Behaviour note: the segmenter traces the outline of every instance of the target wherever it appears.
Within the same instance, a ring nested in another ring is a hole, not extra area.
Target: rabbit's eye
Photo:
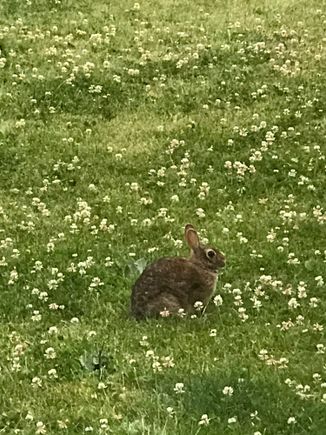
[[[216,254],[214,250],[210,249],[209,248],[206,252],[207,257],[211,259],[215,257]]]

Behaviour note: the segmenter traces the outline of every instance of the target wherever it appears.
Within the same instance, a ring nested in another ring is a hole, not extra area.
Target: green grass
[[[325,93],[325,3],[312,0],[255,1],[249,0],[207,1],[146,1],[138,5],[128,1],[26,1],[1,0],[0,8],[0,434],[92,433],[177,435],[191,434],[238,435],[325,434],[326,414],[325,264],[326,260]],[[208,240],[226,253],[227,264],[216,287],[224,302],[218,307],[211,303],[204,314],[194,318],[135,321],[129,316],[130,290],[137,275],[136,260],[149,262],[163,255],[188,255],[181,242],[184,224],[191,221]],[[227,385],[233,388],[232,396],[222,393]],[[185,384],[182,393],[174,391],[177,383]]]

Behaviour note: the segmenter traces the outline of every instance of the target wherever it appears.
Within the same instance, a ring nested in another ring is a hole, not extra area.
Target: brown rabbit
[[[214,248],[200,244],[197,232],[191,224],[185,225],[185,238],[191,250],[190,258],[174,257],[162,258],[149,265],[142,273],[133,286],[131,300],[131,307],[132,315],[138,319],[152,316],[175,314],[182,308],[187,314],[193,310],[195,302],[199,301],[206,305],[213,294],[217,278],[218,269],[224,267],[225,263],[225,257],[220,251]]]

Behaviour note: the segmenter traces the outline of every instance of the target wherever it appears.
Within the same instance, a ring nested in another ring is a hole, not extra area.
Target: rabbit
[[[225,266],[225,256],[217,249],[207,246],[202,245],[199,240],[198,234],[193,225],[187,224],[185,227],[185,238],[187,243],[191,250],[189,259],[178,257],[167,257],[161,258],[146,267],[135,283],[132,289],[131,302],[131,314],[137,319],[141,319],[149,317],[166,316],[178,314],[178,312],[190,313],[193,311],[195,302],[200,301],[206,307],[215,289],[218,271]]]

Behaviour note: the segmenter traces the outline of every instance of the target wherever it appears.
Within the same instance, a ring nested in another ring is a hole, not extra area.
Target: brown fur
[[[176,314],[181,308],[186,312],[192,312],[195,301],[201,301],[205,306],[209,301],[215,287],[218,269],[224,266],[225,258],[217,249],[201,245],[196,231],[192,225],[187,224],[185,228],[185,238],[191,250],[191,255],[189,259],[178,257],[161,258],[148,266],[136,281],[132,289],[131,308],[133,316],[139,319],[142,318],[156,316],[165,311],[171,314]],[[211,259],[207,254],[208,250],[213,250],[215,254]]]

